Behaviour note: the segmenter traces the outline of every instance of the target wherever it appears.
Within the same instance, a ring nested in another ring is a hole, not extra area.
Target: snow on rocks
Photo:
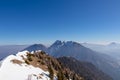
[[[0,80],[50,80],[49,76],[49,72],[47,71],[45,71],[40,68],[34,67],[31,65],[26,64],[23,59],[22,56],[25,57],[26,57],[26,55],[28,51],[24,51],[22,52],[17,52],[19,53],[15,55],[11,55],[9,56],[5,59],[4,60],[2,63],[1,67],[0,68]],[[20,64],[22,65],[16,64],[15,64],[10,60],[15,60],[13,59],[19,60],[24,63]]]

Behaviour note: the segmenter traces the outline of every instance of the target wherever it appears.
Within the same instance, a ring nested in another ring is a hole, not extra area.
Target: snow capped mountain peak
[[[5,80],[17,80],[15,79],[20,80],[50,80],[49,75],[48,77],[49,73],[48,71],[45,71],[39,68],[35,67],[31,65],[29,65],[26,63],[25,62],[23,58],[26,58],[26,56],[28,52],[29,51],[24,51],[22,52],[17,52],[19,53],[15,55],[11,55],[9,56],[5,59],[4,60],[2,63],[2,66],[0,68],[0,79]]]

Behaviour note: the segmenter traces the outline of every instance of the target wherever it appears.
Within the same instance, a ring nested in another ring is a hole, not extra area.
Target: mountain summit
[[[24,49],[23,48],[23,52],[25,50],[31,51],[29,52],[33,51],[40,50],[46,51],[47,49],[47,47],[41,44],[34,44]]]

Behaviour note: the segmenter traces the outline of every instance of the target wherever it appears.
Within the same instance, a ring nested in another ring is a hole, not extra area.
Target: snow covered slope
[[[83,77],[82,77],[78,75],[74,72],[64,66],[55,58],[51,56],[50,56],[43,51],[39,50],[31,52],[25,51],[19,52],[15,55],[11,55],[6,58],[3,61],[2,59],[2,63],[0,69],[0,80],[70,80],[74,78],[76,79],[74,80],[84,80]]]
[[[1,68],[2,61],[0,61],[0,66]]]
[[[47,71],[45,71],[40,68],[34,67],[31,65],[26,64],[24,60],[23,61],[23,56],[25,59],[27,51],[22,51],[24,52],[19,52],[19,53],[15,55],[11,55],[9,56],[5,59],[4,60],[2,63],[1,67],[0,68],[0,80],[50,80],[49,76],[49,72]]]

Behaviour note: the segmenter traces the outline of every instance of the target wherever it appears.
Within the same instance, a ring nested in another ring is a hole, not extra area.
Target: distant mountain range
[[[73,57],[81,61],[85,61],[89,62],[93,64],[98,68],[104,72],[111,76],[116,80],[119,80],[120,78],[120,66],[116,61],[116,60],[109,56],[108,55],[97,52],[83,46],[79,43],[71,41],[63,42],[65,41],[61,42],[63,41],[57,41],[54,43],[48,48],[48,50],[51,55],[56,57],[69,56]]]
[[[82,45],[91,49],[98,52],[110,55],[112,57],[118,60],[119,63],[120,61],[120,44],[118,43],[113,42],[107,45],[91,44],[89,43],[81,43]]]
[[[115,80],[119,80],[120,78],[120,64],[112,57],[106,54],[103,54],[101,50],[101,52],[97,50],[95,50],[87,46],[85,45],[87,44],[84,44],[80,43],[82,44],[72,41],[65,41],[67,42],[58,40],[56,41],[49,47],[45,47],[44,45],[40,44],[35,44],[27,47],[21,50],[35,51],[36,50],[42,50],[48,53],[48,54],[58,58],[58,57],[62,57],[64,56],[69,57],[67,56],[72,57],[73,57],[78,60],[82,61],[89,62],[96,66],[96,68],[100,69],[101,70],[105,73],[109,75]],[[111,46],[115,46],[115,44],[111,43],[113,44],[109,45],[109,46],[113,45]],[[101,44],[100,46],[102,46]]]
[[[103,53],[110,54],[115,53],[113,54],[120,53],[120,44],[118,43],[113,42],[107,45],[94,44],[86,43],[81,43],[82,45],[91,49],[95,51],[97,51]]]

